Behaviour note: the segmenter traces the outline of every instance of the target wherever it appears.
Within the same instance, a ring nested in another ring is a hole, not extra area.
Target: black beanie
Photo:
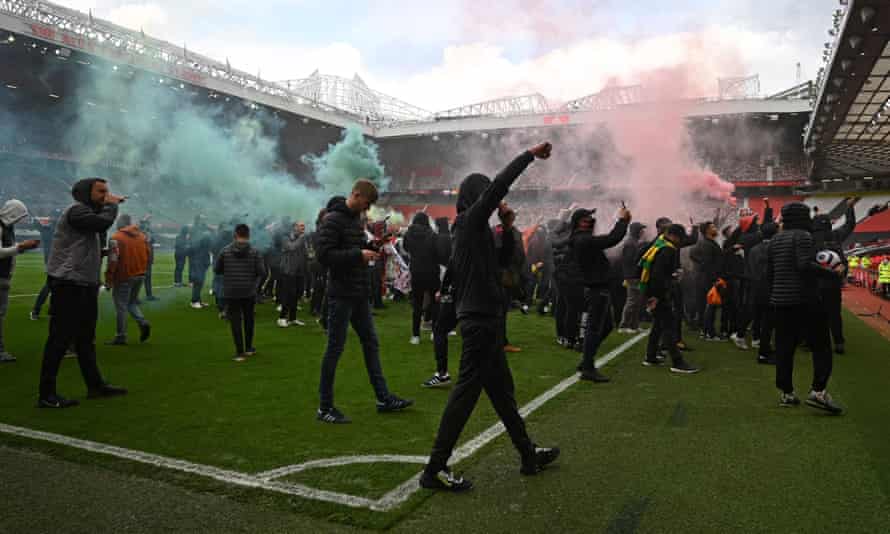
[[[783,227],[786,229],[797,229],[810,231],[812,226],[812,220],[810,216],[810,208],[806,205],[800,202],[793,202],[783,206],[781,211]]]

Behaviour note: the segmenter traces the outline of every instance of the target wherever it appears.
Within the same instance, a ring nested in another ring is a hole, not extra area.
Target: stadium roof
[[[813,159],[812,180],[825,181],[847,178],[862,178],[890,175],[890,71],[890,4],[884,0],[848,0],[846,11],[837,13],[835,19],[835,27],[828,32],[836,37],[834,43],[826,43],[825,57],[827,64],[817,81],[819,87],[812,117],[806,132],[805,146]]]

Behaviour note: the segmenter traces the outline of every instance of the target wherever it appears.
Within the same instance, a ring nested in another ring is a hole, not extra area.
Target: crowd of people
[[[494,178],[472,173],[459,186],[455,221],[416,213],[404,232],[367,218],[368,209],[379,200],[376,185],[360,178],[346,196],[334,196],[319,213],[313,230],[288,218],[251,225],[236,216],[212,229],[200,215],[176,236],[174,286],[191,286],[190,307],[200,311],[208,271],[213,271],[212,292],[220,319],[229,321],[236,363],[254,356],[255,304],[272,297],[279,307],[278,327],[304,326],[296,315],[304,298],[324,329],[328,341],[320,362],[318,421],[337,425],[351,421],[334,403],[335,376],[351,324],[360,341],[378,412],[401,412],[414,404],[390,391],[384,374],[372,309],[383,305],[383,297],[409,298],[413,309],[409,342],[420,346],[422,329],[430,330],[436,370],[423,387],[453,386],[421,483],[426,488],[463,491],[473,484],[449,471],[448,459],[482,391],[486,392],[519,453],[523,474],[535,474],[558,457],[559,449],[539,446],[532,440],[518,411],[507,354],[523,350],[510,342],[507,316],[512,310],[553,318],[556,345],[581,353],[576,367],[582,380],[598,383],[610,381],[597,367],[596,356],[611,332],[649,336],[642,365],[691,376],[702,369],[686,359],[692,349],[683,332],[698,332],[702,342],[732,342],[741,350],[757,349],[757,363],[775,366],[780,406],[800,405],[792,380],[794,353],[803,345],[813,354],[814,376],[805,404],[835,414],[844,411],[827,392],[834,354],[845,353],[840,291],[850,268],[841,245],[855,227],[855,198],[847,202],[843,226],[800,203],[786,204],[777,219],[767,200],[764,214],[742,213],[732,224],[718,217],[681,224],[663,216],[651,225],[636,220],[623,204],[614,218],[583,207],[559,210],[549,219],[520,230],[515,209],[504,200],[513,184],[533,160],[550,158],[552,146],[544,142],[519,155]],[[77,358],[90,398],[126,395],[128,390],[106,383],[98,367],[95,344],[99,288],[110,287],[117,315],[116,332],[108,345],[127,345],[127,318],[139,324],[139,342],[149,341],[153,328],[139,306],[141,290],[150,298],[154,241],[150,217],[137,222],[117,210],[126,199],[110,192],[107,181],[92,177],[73,185],[73,204],[54,213],[41,233],[42,241],[15,241],[15,225],[29,218],[26,206],[9,199],[0,211],[0,361],[15,361],[3,348],[3,329],[16,256],[44,245],[47,280],[30,318],[38,319],[48,294],[50,319],[39,384],[38,407],[67,408],[78,404],[56,392],[56,375],[66,353]],[[458,328],[463,338],[457,380],[449,374],[448,339]],[[881,271],[890,277],[890,258],[883,258]]]

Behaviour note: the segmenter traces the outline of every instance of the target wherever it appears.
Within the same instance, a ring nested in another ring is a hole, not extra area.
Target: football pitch
[[[40,361],[48,320],[30,321],[26,318],[42,282],[42,256],[33,253],[19,258],[6,325],[8,348],[20,361],[0,367],[0,445],[30,451],[87,468],[98,467],[137,478],[160,481],[198,496],[210,495],[310,523],[313,530],[343,527],[437,531],[746,532],[777,531],[880,532],[890,524],[890,401],[884,393],[890,380],[890,344],[851,315],[847,315],[848,355],[836,357],[830,392],[849,409],[843,417],[829,417],[808,408],[779,409],[771,367],[756,365],[754,355],[724,344],[691,342],[698,349],[688,358],[705,369],[697,376],[680,376],[640,366],[645,339],[612,335],[601,352],[609,385],[578,384],[572,374],[579,355],[554,345],[551,319],[510,314],[510,340],[525,350],[510,357],[519,404],[526,409],[531,434],[543,445],[558,444],[564,452],[556,466],[531,479],[519,476],[517,459],[484,395],[463,434],[456,464],[478,487],[468,495],[439,495],[417,490],[416,478],[428,453],[449,391],[420,388],[435,368],[428,332],[419,347],[410,345],[410,310],[406,304],[391,304],[375,316],[385,374],[392,391],[417,403],[403,414],[377,414],[356,336],[351,335],[337,374],[335,403],[354,423],[335,427],[315,421],[319,370],[325,339],[319,326],[302,311],[307,327],[278,329],[274,304],[257,306],[256,358],[235,364],[228,327],[213,310],[188,309],[189,289],[172,289],[172,257],[159,255],[154,276],[158,300],[142,306],[154,329],[151,341],[140,346],[132,320],[129,347],[105,347],[102,342],[113,337],[114,319],[109,294],[102,292],[97,340],[100,366],[107,380],[131,390],[124,398],[83,402],[79,408],[46,412],[34,408]],[[59,380],[59,393],[83,400],[85,390],[75,360],[65,360]],[[805,395],[811,369],[806,352],[797,359],[797,393]],[[451,338],[452,370],[457,370],[460,338]],[[71,505],[60,500],[59,511]]]

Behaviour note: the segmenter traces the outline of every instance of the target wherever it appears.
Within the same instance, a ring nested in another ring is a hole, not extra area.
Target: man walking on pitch
[[[140,229],[138,225],[133,224],[130,215],[122,215],[118,222],[118,230],[111,238],[106,277],[106,285],[112,288],[112,295],[116,310],[116,337],[105,344],[110,345],[127,345],[127,314],[132,315],[140,330],[140,342],[146,342],[150,335],[150,324],[145,318],[139,306],[138,298],[140,289],[144,282],[149,265],[151,253],[149,239]]]
[[[64,211],[57,224],[47,271],[48,279],[51,289],[49,335],[45,346],[41,371],[38,406],[42,408],[66,408],[77,405],[78,401],[62,398],[56,392],[56,380],[60,364],[73,339],[81,372],[88,389],[88,398],[114,397],[127,394],[127,390],[109,385],[102,378],[96,362],[95,333],[98,314],[98,291],[100,283],[101,258],[102,250],[100,236],[112,226],[117,215],[118,205],[126,199],[110,193],[105,179],[89,178],[76,182],[71,190],[75,202]]]
[[[488,224],[489,219],[507,194],[511,185],[535,158],[545,159],[550,156],[551,144],[543,143],[525,152],[508,165],[493,181],[481,174],[471,174],[461,183],[457,204],[457,217],[454,224],[452,261],[454,297],[461,329],[463,345],[458,382],[450,396],[442,417],[429,461],[420,480],[420,486],[430,489],[462,491],[472,488],[472,483],[451,473],[447,465],[456,443],[484,388],[520,455],[522,461],[521,474],[534,475],[559,456],[559,448],[537,448],[528,435],[524,422],[518,411],[514,393],[514,384],[504,351],[503,329],[504,303],[493,234]]]
[[[255,322],[254,313],[258,292],[259,282],[267,275],[261,254],[250,245],[250,228],[244,224],[238,224],[234,232],[234,241],[222,249],[217,256],[214,266],[214,275],[222,277],[224,294],[226,298],[226,307],[236,351],[233,359],[237,362],[244,362],[246,357],[256,355],[256,350],[253,345]]]
[[[379,353],[379,343],[371,312],[367,274],[368,263],[378,260],[379,255],[367,240],[360,217],[378,200],[378,190],[370,180],[358,179],[348,198],[334,197],[328,204],[328,211],[319,230],[317,254],[321,264],[330,271],[327,291],[328,307],[327,329],[328,340],[322,363],[320,385],[320,405],[317,415],[318,420],[327,423],[342,424],[352,422],[334,406],[334,382],[337,365],[344,349],[348,327],[351,323],[362,344],[366,368],[377,399],[376,406],[379,413],[402,411],[414,402],[400,398],[389,391],[383,374]]]
[[[15,257],[20,254],[39,246],[39,241],[31,240],[16,244],[14,225],[28,218],[28,211],[26,207],[21,201],[13,199],[7,201],[0,209],[0,258],[0,363],[16,362],[16,358],[6,351],[4,337],[5,318],[7,314],[11,281],[15,266]]]

